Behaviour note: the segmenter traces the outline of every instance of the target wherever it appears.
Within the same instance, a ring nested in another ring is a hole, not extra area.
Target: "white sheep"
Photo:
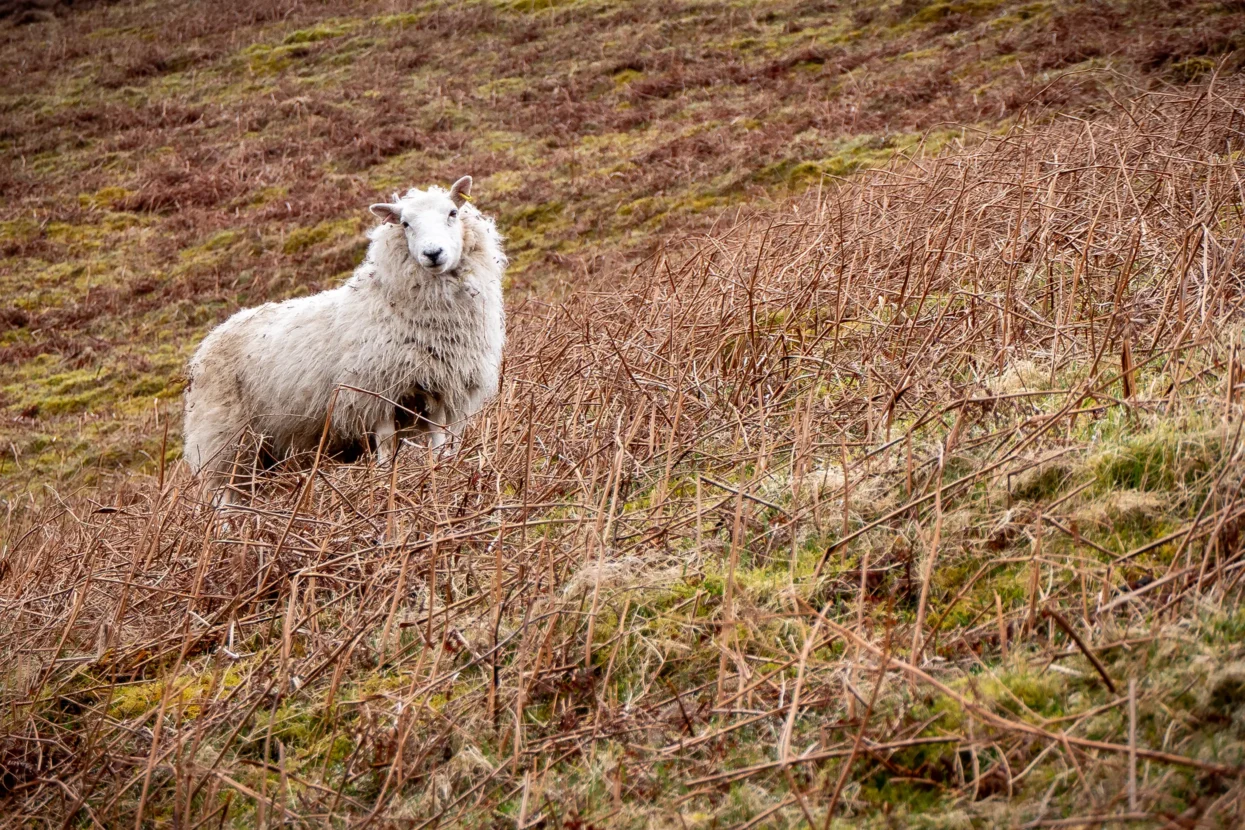
[[[316,451],[328,419],[328,450],[339,451],[371,445],[383,465],[391,462],[402,434],[423,433],[434,448],[458,436],[462,423],[497,392],[504,337],[502,278],[507,262],[495,224],[465,200],[473,180],[466,175],[449,189],[412,190],[392,204],[373,204],[369,210],[383,221],[368,234],[371,240],[365,259],[345,285],[316,294],[240,311],[209,333],[190,361],[185,399],[184,454],[191,468],[215,489],[227,480],[245,436],[255,436],[267,457],[278,458]]]

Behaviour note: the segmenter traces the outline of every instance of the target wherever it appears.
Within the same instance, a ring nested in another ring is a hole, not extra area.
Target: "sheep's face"
[[[435,188],[428,191],[411,190],[396,203],[371,205],[371,212],[386,222],[401,226],[411,258],[423,269],[438,274],[453,272],[459,266],[464,244],[464,230],[459,212],[471,187],[472,179],[467,176],[458,180],[448,192]]]

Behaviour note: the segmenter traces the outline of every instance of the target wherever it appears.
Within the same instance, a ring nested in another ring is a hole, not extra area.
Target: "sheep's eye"
[[[449,218],[453,219],[453,218],[457,217],[458,213],[456,209],[452,209],[449,213]]]
[[[408,228],[409,226],[408,222],[403,220],[401,224],[403,228]]]

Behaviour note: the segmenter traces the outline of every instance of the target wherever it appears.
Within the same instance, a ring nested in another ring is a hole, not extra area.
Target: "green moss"
[[[341,36],[349,32],[352,27],[345,25],[336,25],[325,23],[306,29],[298,30],[287,35],[281,42],[285,45],[304,44],[316,42]]]
[[[895,59],[898,61],[904,61],[913,62],[925,59],[938,57],[942,54],[942,49],[938,47],[933,47],[924,49],[907,52],[900,55]]]
[[[480,191],[488,193],[490,197],[503,196],[517,191],[522,187],[524,180],[523,174],[515,170],[504,170],[493,174],[480,182]]]
[[[979,16],[989,12],[1001,5],[1001,0],[970,0],[966,2],[941,2],[932,4],[924,8],[914,16],[915,22],[922,23],[934,22],[956,14],[965,14],[973,16]]]
[[[280,185],[270,185],[259,189],[248,195],[242,203],[249,206],[261,206],[286,199],[289,194],[288,187]]]
[[[1039,465],[1017,479],[1012,490],[1013,498],[1037,502],[1041,502],[1054,497],[1064,489],[1072,477],[1071,467],[1065,463],[1047,462]]]
[[[500,8],[510,11],[529,13],[549,10],[575,4],[579,0],[495,0],[496,5]]]
[[[1042,673],[1023,667],[1015,670],[1002,670],[990,675],[984,674],[959,678],[950,685],[954,690],[968,699],[989,708],[1025,719],[1025,708],[1043,717],[1056,717],[1063,714],[1066,683],[1063,676],[1052,672]],[[959,731],[966,724],[967,714],[956,700],[939,694],[927,705],[918,708],[921,720],[937,716],[936,724],[930,728],[933,734]]]
[[[905,825],[910,827],[949,828],[972,826],[967,816],[957,811],[939,813],[936,808],[943,800],[942,794],[929,786],[895,779],[899,778],[883,772],[874,774],[861,783],[860,796],[862,800],[877,807],[884,806],[888,813],[894,811],[900,816],[909,811],[913,823]],[[927,758],[921,757],[919,761],[924,762]],[[837,820],[833,827],[840,826]]]
[[[1002,29],[1012,27],[1030,20],[1049,18],[1053,4],[1049,2],[1034,2],[1009,10],[990,21],[989,26],[993,29]]]
[[[137,717],[159,705],[165,694],[167,679],[157,679],[151,681],[114,687],[108,707],[109,716],[118,719],[127,719]],[[180,676],[174,681],[169,693],[169,706],[187,705],[184,711],[185,716],[191,718],[197,717],[200,710],[198,703],[211,689],[213,684],[213,671],[205,671],[197,674]],[[240,684],[244,678],[242,667],[234,665],[225,670],[219,681],[218,692],[230,690]]]
[[[113,209],[134,193],[122,187],[109,186],[90,194],[84,193],[79,195],[78,199],[81,206],[86,208],[103,209]]]
[[[365,53],[377,46],[381,41],[367,37],[353,37],[346,41],[334,50],[327,58],[327,65],[337,67],[350,67]],[[376,98],[384,94],[377,90],[370,90],[363,95],[368,98]]]
[[[484,97],[497,96],[505,96],[514,94],[530,87],[531,83],[530,79],[519,76],[509,76],[495,79],[480,85],[475,90],[476,94]]]
[[[129,718],[136,717],[145,712],[158,703],[164,693],[165,683],[161,681],[153,681],[141,684],[116,686],[113,697],[108,713],[115,718]],[[174,695],[179,694],[177,690]]]
[[[506,216],[505,222],[508,232],[508,252],[513,252],[512,261],[524,264],[534,261],[541,251],[555,249],[559,243],[554,237],[556,232],[567,227],[564,215],[566,204],[561,201],[551,201],[524,207]]]
[[[89,368],[69,371],[40,377],[37,372],[31,384],[11,385],[3,390],[15,401],[13,409],[39,415],[60,415],[80,412],[112,399],[112,391],[108,385],[113,373],[101,374],[99,370]]]
[[[637,69],[629,68],[625,68],[614,73],[612,77],[615,84],[620,87],[628,84],[642,77],[644,73]]]
[[[354,234],[358,232],[358,222],[354,219],[344,219],[322,222],[311,228],[299,228],[292,231],[288,234],[282,246],[283,253],[291,255],[299,253],[332,239]]]
[[[79,249],[96,249],[106,243],[116,242],[111,237],[110,230],[103,224],[51,222],[44,229],[44,235],[49,240]]]
[[[379,16],[371,19],[377,24],[383,27],[391,27],[402,28],[418,24],[426,15],[422,12],[406,12]]]
[[[1170,72],[1179,80],[1186,83],[1195,81],[1214,71],[1216,63],[1212,58],[1200,56],[1193,56],[1171,65]]]
[[[919,146],[924,153],[936,153],[957,133],[943,131],[926,135],[913,133],[879,136],[866,134],[832,142],[833,152],[823,157],[809,160],[788,159],[766,166],[754,177],[760,182],[773,185],[783,185],[792,191],[828,178],[842,178],[863,169],[883,166],[899,152],[914,152]]]
[[[24,219],[14,219],[12,220],[0,221],[0,242],[10,243],[16,246],[30,243],[37,239],[42,232],[40,225],[32,220]]]
[[[1169,490],[1179,485],[1189,487],[1195,486],[1216,461],[1222,444],[1222,434],[1214,431],[1191,433],[1175,429],[1171,424],[1165,424],[1149,432],[1123,440],[1120,444],[1104,449],[1094,461],[1095,474],[1102,490],[1125,489],[1146,491]]]
[[[219,251],[227,248],[231,246],[241,238],[241,232],[236,230],[223,230],[213,235],[200,246],[196,249],[189,249],[182,252],[184,256],[189,255],[193,256],[194,252],[199,251]]]
[[[293,64],[294,60],[310,54],[309,46],[303,43],[275,45],[261,44],[255,44],[243,50],[242,54],[250,71],[257,75],[266,75],[277,74],[287,69]]]
[[[642,197],[622,204],[617,207],[615,213],[629,225],[642,225],[654,229],[669,216],[678,216],[703,212],[732,202],[734,194],[692,194],[676,197]]]
[[[940,21],[953,16],[983,17],[1003,4],[1001,0],[960,0],[956,2],[941,2],[925,3],[918,0],[904,0],[897,9],[899,20],[892,30],[897,33],[908,32]]]
[[[1210,638],[1212,642],[1220,638],[1229,642],[1240,642],[1245,641],[1245,608],[1240,608],[1231,613],[1220,615],[1214,620],[1212,625],[1204,636]]]
[[[496,153],[506,153],[517,161],[522,162],[524,166],[530,165],[535,166],[539,161],[542,155],[540,148],[527,137],[521,134],[504,130],[485,130],[474,136],[473,140],[481,150]]]
[[[1020,708],[1012,698],[1013,695],[1030,710],[1043,717],[1057,717],[1065,713],[1063,699],[1066,689],[1065,676],[1051,672],[1041,672],[1027,668],[1006,672],[978,686],[979,694],[993,695],[1001,707],[1020,715]],[[996,687],[1005,687],[1012,693],[1008,696]]]
[[[332,760],[340,760],[340,752],[346,748],[322,739],[327,712],[324,708],[304,700],[295,698],[283,702],[272,716],[272,736],[282,741],[288,749],[301,753],[312,749],[314,755],[322,759],[325,754],[330,754]],[[263,742],[267,736],[269,718],[264,714],[257,718],[256,728],[252,733],[252,741]]]

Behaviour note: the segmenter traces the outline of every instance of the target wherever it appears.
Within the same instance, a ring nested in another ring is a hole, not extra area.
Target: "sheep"
[[[207,335],[189,362],[184,405],[184,455],[193,473],[229,503],[229,490],[221,490],[248,433],[256,438],[265,457],[272,460],[316,451],[324,435],[330,453],[374,448],[379,464],[392,464],[401,437],[421,433],[432,448],[458,440],[463,422],[497,393],[504,338],[503,277],[507,262],[494,222],[466,201],[473,179],[465,175],[449,188],[412,189],[392,203],[371,204],[370,211],[382,222],[370,231],[367,256],[344,285],[316,294],[239,311]]]

